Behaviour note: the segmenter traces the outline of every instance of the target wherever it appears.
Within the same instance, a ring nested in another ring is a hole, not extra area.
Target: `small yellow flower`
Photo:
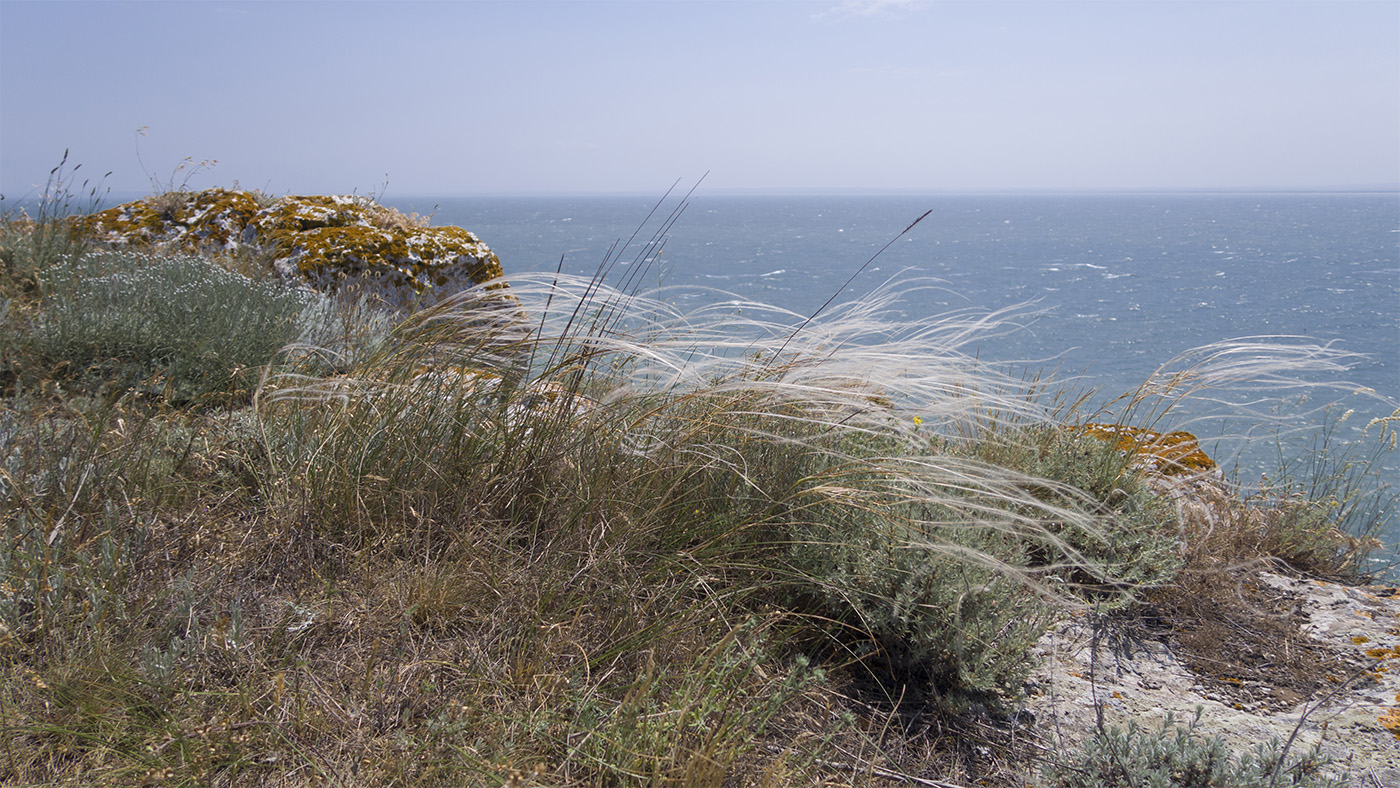
[[[922,418],[918,416],[913,416],[913,422],[916,427],[921,426],[923,422]]]

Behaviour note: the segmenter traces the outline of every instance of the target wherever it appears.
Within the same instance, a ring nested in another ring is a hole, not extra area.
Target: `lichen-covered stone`
[[[460,227],[430,227],[418,216],[408,216],[361,196],[289,196],[273,200],[256,193],[211,188],[201,192],[179,192],[152,196],[77,219],[74,228],[98,240],[116,245],[165,246],[185,250],[237,251],[245,246],[269,251],[272,266],[285,277],[298,278],[326,290],[357,282],[396,306],[425,305],[464,288],[498,279],[504,274],[499,259],[476,235]]]
[[[1132,455],[1131,467],[1148,475],[1173,477],[1194,476],[1217,472],[1218,466],[1199,446],[1196,436],[1187,431],[1176,431],[1164,433],[1123,425],[1099,423],[1087,423],[1073,428],[1078,432],[1111,444],[1118,450]]]
[[[254,194],[215,188],[199,192],[171,193],[151,196],[75,219],[75,227],[100,241],[117,245],[151,246],[168,245],[187,251],[211,248],[230,251],[236,249],[249,222],[263,208]]]

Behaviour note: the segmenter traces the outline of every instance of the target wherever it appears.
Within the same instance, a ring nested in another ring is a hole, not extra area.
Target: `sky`
[[[706,192],[921,192],[1035,190],[1280,190],[1400,188],[1400,0],[1102,1],[920,0],[447,2],[151,2],[0,0],[0,194],[13,201],[40,193],[59,160],[114,194],[238,185],[277,194],[465,195],[659,193],[675,182],[704,181]]]

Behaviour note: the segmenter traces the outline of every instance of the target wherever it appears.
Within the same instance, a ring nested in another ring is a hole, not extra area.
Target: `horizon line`
[[[957,188],[821,187],[722,187],[711,189],[699,188],[691,197],[845,197],[990,196],[1083,195],[1087,196],[1178,195],[1267,195],[1348,194],[1400,195],[1400,183],[1392,185],[1363,184],[1354,185],[1279,187],[979,187]],[[416,191],[369,193],[363,195],[379,201],[420,199],[619,198],[655,198],[669,190],[659,188],[655,190],[627,189],[542,189],[447,191]],[[100,203],[112,198],[122,203],[159,193],[153,190],[109,189],[98,197]],[[39,202],[32,187],[20,198],[10,198],[6,192],[0,190],[0,209],[6,201],[14,205]],[[272,194],[277,197],[340,194],[361,194],[358,190],[348,192],[315,190]],[[194,193],[209,188],[230,188],[212,185],[188,190]]]

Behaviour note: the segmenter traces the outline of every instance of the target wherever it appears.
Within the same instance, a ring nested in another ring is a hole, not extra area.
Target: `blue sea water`
[[[1017,331],[984,340],[975,350],[983,361],[1025,362],[1019,368],[1051,370],[1112,395],[1130,391],[1165,362],[1192,348],[1237,337],[1268,335],[1305,336],[1361,355],[1344,378],[1376,396],[1327,392],[1357,412],[1338,433],[1353,438],[1370,419],[1389,415],[1400,397],[1400,196],[1393,193],[845,196],[709,196],[700,191],[671,226],[646,284],[685,288],[716,287],[808,314],[822,305],[844,282],[922,213],[931,214],[877,257],[846,292],[854,296],[893,277],[934,277],[947,289],[918,291],[904,306],[913,317],[972,307],[994,309],[1029,303],[1038,314]],[[564,269],[590,275],[614,246],[645,226],[632,248],[618,256],[629,262],[662,220],[645,221],[657,197],[508,197],[387,200],[403,210],[432,213],[434,225],[460,225],[476,233],[499,255],[506,273]],[[1222,442],[1214,447],[1237,462],[1241,479],[1257,478],[1278,466],[1278,453],[1268,441]],[[1262,392],[1255,409],[1305,412],[1315,403],[1297,403],[1296,392]],[[1235,435],[1255,431],[1250,424],[1195,428],[1210,448],[1214,429]],[[1400,470],[1392,453],[1383,468],[1387,478],[1400,488]],[[680,202],[664,201],[657,215],[665,218]]]

